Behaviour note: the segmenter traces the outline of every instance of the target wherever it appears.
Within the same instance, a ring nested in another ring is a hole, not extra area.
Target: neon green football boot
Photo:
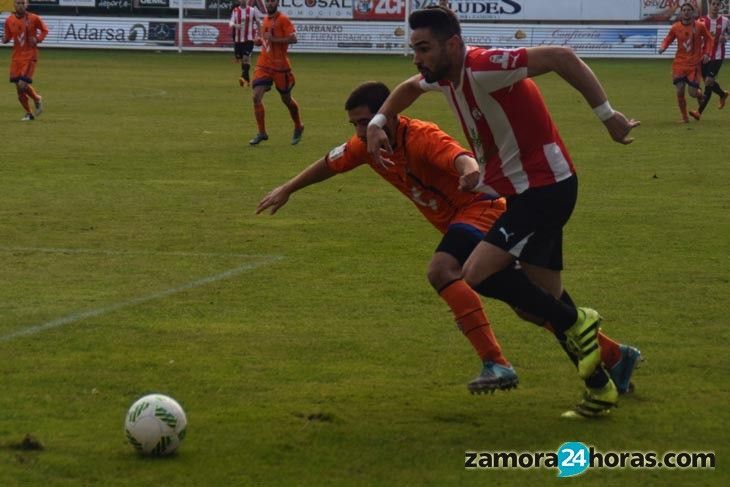
[[[598,312],[589,308],[578,308],[578,318],[575,324],[565,331],[566,339],[566,343],[570,350],[575,354],[578,359],[577,367],[579,376],[583,379],[589,378],[593,372],[600,363],[601,359],[600,355],[601,351],[598,341],[598,334],[600,327],[600,323],[602,319]]]
[[[571,419],[594,418],[605,416],[610,412],[612,408],[617,407],[619,394],[618,390],[612,380],[609,380],[603,388],[590,388],[586,387],[582,401],[571,410],[562,413],[561,417]]]

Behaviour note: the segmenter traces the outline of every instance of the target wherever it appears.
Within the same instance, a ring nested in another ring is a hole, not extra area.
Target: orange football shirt
[[[348,142],[331,150],[326,157],[328,167],[339,174],[367,164],[413,203],[428,221],[443,234],[451,223],[472,223],[483,230],[491,225],[495,217],[491,214],[488,220],[482,221],[489,210],[497,215],[505,210],[504,199],[486,200],[484,194],[459,191],[458,186],[459,175],[454,163],[457,157],[463,154],[471,155],[470,151],[464,149],[457,141],[441,130],[435,124],[400,116],[395,138],[394,153],[387,158],[396,164],[386,168],[372,161],[367,151],[366,143],[354,135]]]
[[[13,60],[25,60],[37,58],[38,49],[36,43],[43,41],[48,34],[48,28],[38,15],[27,12],[24,16],[19,19],[15,14],[11,15],[5,20],[4,29],[4,37],[13,41],[13,52],[12,56]],[[29,40],[33,38],[36,42]]]
[[[257,66],[277,71],[286,71],[291,69],[288,53],[289,44],[285,43],[272,43],[263,38],[264,33],[270,32],[272,37],[280,38],[287,37],[296,32],[295,28],[289,17],[281,12],[278,12],[273,15],[267,15],[264,19],[261,27],[263,44],[257,62]]]
[[[701,61],[703,54],[710,55],[712,51],[713,39],[706,27],[701,21],[694,21],[688,25],[685,25],[680,21],[673,24],[662,43],[662,49],[666,49],[676,38],[677,44],[677,48],[673,65],[690,66],[698,65]]]

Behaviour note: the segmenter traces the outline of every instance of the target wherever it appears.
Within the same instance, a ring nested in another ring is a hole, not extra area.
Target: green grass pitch
[[[270,140],[254,148],[247,143],[256,132],[249,91],[237,86],[238,68],[227,53],[189,54],[45,49],[34,83],[45,99],[46,111],[35,123],[20,123],[22,112],[10,83],[0,93],[0,129],[4,145],[0,165],[0,486],[289,485],[562,485],[555,469],[464,471],[464,451],[554,451],[565,441],[581,441],[603,451],[715,451],[717,470],[590,470],[579,478],[586,485],[727,485],[730,478],[723,464],[728,452],[728,316],[730,233],[728,210],[730,108],[719,111],[714,98],[701,121],[679,126],[668,61],[590,60],[616,108],[642,121],[633,146],[614,144],[579,95],[553,74],[537,78],[580,173],[579,206],[566,230],[564,282],[577,302],[601,310],[607,334],[641,348],[647,360],[635,376],[636,390],[608,419],[574,423],[558,417],[582,394],[576,374],[549,334],[517,319],[501,302],[485,302],[496,333],[522,379],[519,389],[486,397],[468,395],[465,383],[478,373],[480,364],[425,277],[427,263],[439,237],[406,200],[366,167],[297,193],[276,216],[253,214],[260,197],[352,135],[342,106],[352,87],[372,78],[393,85],[415,71],[405,57],[292,55],[305,131],[301,144],[290,146],[292,123],[276,92],[265,95]],[[135,399],[150,391],[169,394],[186,407],[189,433],[177,455],[165,460],[140,459],[124,439],[124,413]],[[407,114],[433,120],[463,141],[461,132],[440,95],[424,96]],[[46,446],[40,452],[13,449],[28,432]],[[0,66],[9,63],[9,49],[2,49]]]

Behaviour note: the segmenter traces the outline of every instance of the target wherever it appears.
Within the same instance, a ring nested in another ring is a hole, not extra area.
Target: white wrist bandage
[[[381,129],[385,126],[387,122],[387,118],[383,114],[379,113],[374,116],[373,117],[368,124],[368,126],[376,126]]]
[[[608,101],[605,101],[604,103],[592,109],[595,115],[603,122],[609,119],[613,116],[615,112],[610,105]]]

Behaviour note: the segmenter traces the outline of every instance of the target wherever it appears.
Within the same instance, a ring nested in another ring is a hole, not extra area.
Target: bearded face
[[[275,14],[278,10],[279,0],[266,0],[265,6],[268,14],[271,15]]]

